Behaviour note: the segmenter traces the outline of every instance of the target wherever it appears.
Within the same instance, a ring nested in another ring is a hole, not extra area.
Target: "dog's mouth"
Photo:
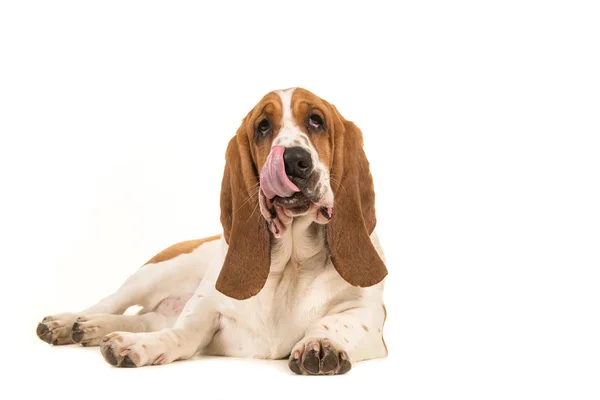
[[[259,204],[261,212],[267,222],[269,229],[277,239],[282,236],[294,218],[304,215],[314,215],[314,221],[320,224],[326,224],[331,220],[333,213],[333,207],[328,205],[323,205],[313,202],[305,193],[301,191],[285,197],[277,195],[270,199],[265,194],[261,187],[259,191]]]
[[[273,204],[279,205],[290,212],[294,214],[299,214],[307,211],[312,203],[302,192],[297,192],[292,195],[288,197],[284,197],[276,196],[271,200]]]
[[[328,183],[330,179],[323,179],[322,172],[314,169],[305,179],[286,174],[283,162],[283,151],[277,148],[272,153],[268,161],[262,169],[259,178],[260,182],[259,199],[260,211],[267,221],[270,230],[276,237],[280,237],[295,217],[307,215],[313,215],[314,221],[320,224],[325,224],[332,219],[333,211],[333,195]]]
[[[272,199],[266,201],[271,218],[275,218],[277,213],[275,206],[278,206],[289,217],[294,217],[304,215],[316,209],[317,213],[321,215],[326,221],[330,220],[332,216],[332,207],[322,206],[317,203],[318,202],[313,201],[302,192],[297,192],[292,195],[287,197],[276,196]]]
[[[323,216],[328,220],[331,218],[328,207],[323,207],[321,203],[323,199],[323,194],[326,189],[319,184],[320,178],[320,174],[316,172],[306,179],[288,176],[289,180],[301,191],[296,192],[289,196],[275,196],[271,201],[275,204],[280,206],[286,210],[291,215],[301,215],[307,213],[310,208],[314,206],[324,210]]]
[[[326,190],[319,186],[307,186],[306,182],[301,182],[293,178],[291,178],[300,190],[288,196],[284,196],[276,195],[271,198],[267,197],[262,187],[259,191],[259,203],[261,212],[267,221],[270,230],[276,237],[280,237],[294,218],[306,215],[314,215],[314,221],[320,224],[325,224],[329,222],[333,215],[333,202],[327,200],[325,194]]]
[[[331,217],[331,208],[319,206],[313,202],[305,195],[301,192],[297,192],[291,196],[285,197],[276,196],[270,201],[275,205],[282,207],[289,216],[297,216],[307,214],[313,205],[319,208],[319,213],[328,221]]]

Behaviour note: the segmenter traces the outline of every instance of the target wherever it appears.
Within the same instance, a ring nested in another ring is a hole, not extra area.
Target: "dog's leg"
[[[37,334],[40,339],[48,343],[55,345],[71,344],[75,342],[71,338],[72,329],[78,318],[81,318],[88,315],[101,314],[121,314],[129,307],[136,304],[135,299],[135,285],[125,284],[118,291],[102,300],[96,304],[82,311],[74,313],[65,313],[57,314],[45,317],[38,325],[37,330]]]
[[[195,295],[189,300],[172,328],[166,328],[156,332],[142,333],[114,332],[108,335],[100,345],[102,353],[106,361],[115,366],[122,367],[137,367],[147,365],[165,364],[178,360],[186,359],[194,355],[198,349],[204,348],[209,344],[218,328],[219,317],[212,297],[203,295],[202,284]]]
[[[331,375],[344,374],[350,370],[353,362],[371,358],[385,357],[387,353],[383,339],[382,332],[385,315],[385,309],[381,306],[376,308],[355,308],[321,318],[307,330],[303,339],[298,342],[291,351],[289,362],[290,369],[297,374],[310,375]]]
[[[59,314],[44,318],[37,328],[39,338],[51,344],[72,344],[72,329],[78,318],[83,318],[88,321],[97,319],[96,314],[122,314],[131,306],[141,306],[146,311],[156,311],[160,314],[173,316],[167,326],[171,326],[175,316],[179,314],[180,309],[174,310],[173,306],[165,310],[156,309],[162,301],[170,297],[176,300],[189,297],[198,286],[204,275],[209,264],[221,250],[221,243],[218,236],[183,242],[174,245],[159,253],[127,279],[119,289],[96,304],[80,312]],[[110,326],[114,323],[124,327],[112,330],[128,330],[136,332],[163,328],[165,324],[158,324],[149,316],[111,319],[102,325]],[[140,328],[141,324],[149,324],[156,328]],[[89,343],[96,344],[95,335]],[[78,331],[74,337],[79,338],[82,334]],[[86,342],[85,331],[81,343]],[[177,308],[177,300],[173,303]]]
[[[42,322],[38,324],[37,333],[40,339],[52,344],[66,344],[73,343],[72,336],[72,329],[78,318],[93,319],[95,314],[123,314],[129,307],[139,305],[146,311],[156,311],[160,314],[173,316],[167,326],[171,326],[175,315],[179,314],[180,310],[162,310],[155,309],[162,301],[170,297],[177,299],[186,298],[197,288],[203,277],[209,264],[221,250],[222,245],[217,236],[179,243],[162,251],[128,278],[122,286],[114,293],[92,306],[80,312],[59,314],[44,318]],[[160,324],[153,328],[141,329],[139,324],[148,323],[148,317],[138,318],[119,318],[116,323],[126,324],[124,328],[112,329],[138,331],[164,328]],[[89,343],[96,344],[95,336]],[[105,325],[113,325],[113,319]],[[85,332],[81,340],[82,344],[85,340]],[[78,332],[75,338],[79,338],[82,333]]]
[[[106,297],[94,305],[79,312],[57,314],[45,317],[37,326],[37,334],[40,339],[48,343],[55,345],[71,344],[74,343],[71,336],[73,326],[77,321],[80,318],[98,314],[123,314],[130,307],[136,305],[148,305],[148,303],[157,303],[160,299],[148,300],[156,292],[155,287],[159,282],[161,277],[164,279],[164,275],[160,275],[164,269],[157,265],[150,267],[143,267],[130,277],[126,281],[116,292]],[[173,272],[176,273],[177,269],[173,267]]]
[[[138,315],[89,314],[83,317],[79,317],[73,325],[71,332],[71,338],[73,342],[78,343],[84,346],[95,346],[99,345],[104,337],[110,333],[117,331],[138,332],[148,332],[157,331],[172,326],[177,316],[167,316],[154,312]]]

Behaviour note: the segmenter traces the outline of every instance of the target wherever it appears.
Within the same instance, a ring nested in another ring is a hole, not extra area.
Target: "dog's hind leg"
[[[79,318],[83,318],[94,315],[112,315],[124,317],[122,314],[130,307],[136,305],[140,297],[144,296],[143,288],[135,284],[135,279],[139,272],[131,277],[119,290],[92,306],[79,312],[71,313],[64,313],[47,316],[38,324],[36,333],[40,339],[50,344],[57,345],[70,344],[75,343],[71,337],[73,327]]]
[[[118,325],[128,327],[127,329],[111,329],[138,332],[144,332],[156,326],[158,330],[168,326],[160,323],[166,315],[169,321],[169,312],[159,311],[162,316],[156,318],[144,316],[158,307],[167,298],[181,298],[192,294],[204,275],[206,269],[207,259],[211,259],[211,255],[220,248],[219,235],[207,238],[178,243],[162,251],[131,275],[117,291],[90,307],[79,312],[57,314],[46,317],[38,324],[36,333],[41,340],[54,345],[70,344],[78,342],[90,345],[97,343],[95,334],[86,340],[78,329],[74,337],[72,330],[80,317],[84,321],[97,320],[96,315],[110,315],[124,317],[116,319],[106,317],[107,322],[103,326]],[[131,306],[143,306],[141,315],[127,316],[121,315]],[[89,327],[88,331],[94,331]]]

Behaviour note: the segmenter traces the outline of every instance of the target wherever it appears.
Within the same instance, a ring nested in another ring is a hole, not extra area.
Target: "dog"
[[[355,362],[388,356],[383,334],[386,312],[383,300],[384,281],[387,275],[384,254],[376,234],[375,191],[360,129],[341,115],[335,106],[303,88],[293,88],[267,93],[246,116],[227,147],[220,199],[220,219],[223,229],[220,235],[178,243],[157,254],[130,276],[117,291],[81,312],[58,314],[44,318],[37,326],[37,337],[53,345],[77,343],[86,346],[99,346],[105,360],[115,367],[137,367],[170,363],[200,354],[268,359],[289,359],[289,368],[298,375],[333,375],[347,373]],[[136,315],[123,314],[134,304],[142,307]]]

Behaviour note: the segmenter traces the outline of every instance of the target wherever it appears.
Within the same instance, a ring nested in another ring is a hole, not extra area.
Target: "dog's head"
[[[221,219],[225,238],[229,247],[216,287],[220,292],[237,299],[245,299],[257,294],[265,284],[269,272],[271,239],[282,237],[292,218],[309,214],[316,224],[326,225],[326,244],[335,268],[346,281],[355,286],[368,287],[380,282],[387,274],[386,268],[369,238],[376,224],[373,183],[363,147],[362,133],[353,123],[344,119],[333,105],[304,89],[298,88],[268,93],[248,114],[228,146],[221,195]]]

